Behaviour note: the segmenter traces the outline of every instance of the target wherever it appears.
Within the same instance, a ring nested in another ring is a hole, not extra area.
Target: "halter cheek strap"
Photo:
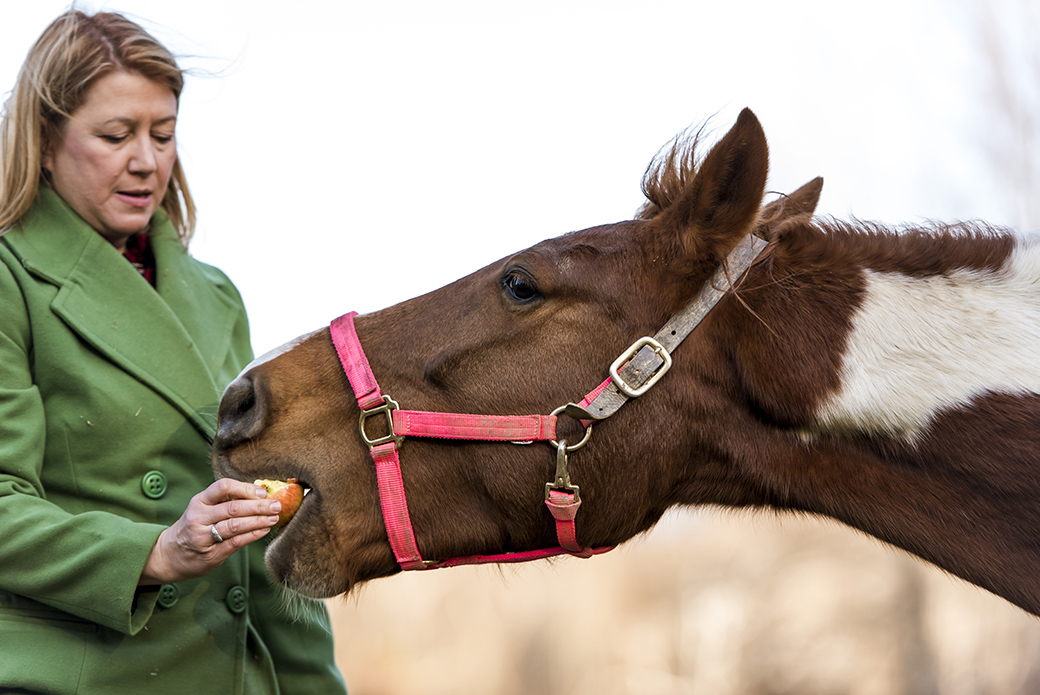
[[[609,370],[610,376],[580,402],[567,404],[548,415],[500,416],[401,410],[396,401],[382,393],[356,333],[353,311],[330,322],[331,338],[361,410],[359,428],[375,465],[382,512],[393,554],[403,570],[427,569],[473,564],[529,561],[564,554],[587,558],[610,550],[614,547],[584,548],[577,542],[575,520],[581,504],[579,487],[570,482],[567,466],[569,453],[582,447],[588,440],[594,423],[616,412],[626,402],[643,394],[667,372],[672,362],[671,353],[721,298],[767,246],[766,242],[749,234],[734,249],[695,299],[680,311],[653,337],[640,338],[614,361]],[[522,443],[546,440],[557,449],[556,478],[545,485],[545,503],[555,521],[559,547],[493,555],[479,555],[436,561],[421,558],[408,511],[400,463],[399,447],[406,436]],[[560,412],[580,420],[585,428],[584,438],[576,444],[555,440],[556,421]],[[385,417],[387,435],[371,438],[365,427],[371,417]]]

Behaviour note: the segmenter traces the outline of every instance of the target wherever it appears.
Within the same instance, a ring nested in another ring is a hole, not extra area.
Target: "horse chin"
[[[271,558],[270,550],[265,555],[265,564],[268,574],[272,581],[283,587],[308,598],[315,599],[322,599],[331,598],[349,591],[350,586],[334,586],[332,581],[314,571],[301,572],[290,569],[286,575],[279,560]]]
[[[264,553],[265,568],[271,581],[309,598],[324,599],[348,593],[357,585],[371,579],[396,574],[400,569],[393,557],[381,526],[375,530],[348,523],[337,523],[338,515],[326,516],[328,501],[321,498],[320,493],[312,489],[291,521],[277,532]]]
[[[349,591],[351,583],[340,569],[334,553],[330,552],[330,544],[322,542],[315,537],[320,534],[320,522],[306,518],[295,519],[278,531],[276,536],[268,545],[264,554],[264,563],[269,577],[273,582],[310,598],[318,599],[329,598]]]

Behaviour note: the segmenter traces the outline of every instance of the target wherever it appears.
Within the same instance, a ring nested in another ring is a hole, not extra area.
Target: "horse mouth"
[[[307,526],[306,517],[312,517],[317,513],[318,495],[310,484],[302,480],[296,480],[303,489],[303,497],[296,511],[280,526],[274,529],[270,535],[270,541],[264,550],[264,555],[268,556],[275,552],[281,553],[297,545],[301,542]],[[280,550],[275,549],[286,546]]]
[[[299,516],[307,503],[308,499],[313,491],[313,487],[308,483],[300,479],[295,479],[295,481],[302,489],[302,498],[297,510],[275,531],[281,535]]]

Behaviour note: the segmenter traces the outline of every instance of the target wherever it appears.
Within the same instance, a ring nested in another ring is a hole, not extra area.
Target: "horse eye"
[[[528,302],[540,296],[539,292],[531,280],[523,274],[515,273],[511,273],[503,277],[501,281],[503,287],[513,300],[520,302]]]

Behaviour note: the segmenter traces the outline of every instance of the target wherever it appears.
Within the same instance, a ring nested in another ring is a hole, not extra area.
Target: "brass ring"
[[[591,423],[585,430],[584,436],[577,444],[571,445],[566,445],[565,450],[567,453],[574,451],[583,447],[590,439],[593,427]],[[550,413],[551,416],[555,416],[567,409],[568,405],[561,406]],[[554,439],[549,441],[552,447],[559,449],[560,443]]]

